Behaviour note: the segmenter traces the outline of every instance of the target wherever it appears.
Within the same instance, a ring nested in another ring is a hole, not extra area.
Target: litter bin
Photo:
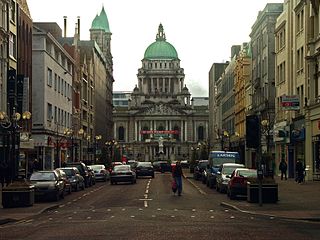
[[[34,202],[34,186],[26,182],[15,182],[4,188],[2,190],[2,204],[3,208],[26,207],[31,206],[33,206]]]

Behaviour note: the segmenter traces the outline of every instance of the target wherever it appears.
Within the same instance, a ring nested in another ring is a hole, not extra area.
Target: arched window
[[[199,126],[198,129],[198,139],[199,141],[204,140],[204,127],[203,126]]]
[[[180,140],[180,131],[178,130],[180,130],[178,126],[176,124],[173,129],[174,130],[178,132],[172,136],[174,137],[173,138],[177,140],[177,141]]]
[[[124,127],[120,126],[118,129],[118,137],[119,141],[124,141],[125,139],[125,131]]]

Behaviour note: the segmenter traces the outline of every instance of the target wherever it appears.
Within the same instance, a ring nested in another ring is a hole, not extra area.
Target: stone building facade
[[[208,98],[206,103],[202,104],[193,104],[190,93],[184,82],[185,75],[184,70],[180,65],[180,61],[176,50],[166,39],[163,27],[160,23],[156,37],[156,41],[149,45],[145,52],[142,61],[142,67],[138,69],[138,83],[132,92],[128,107],[116,106],[113,112],[114,126],[114,133],[116,148],[120,149],[122,155],[127,155],[127,157],[147,161],[151,161],[159,159],[171,160],[182,159],[187,159],[191,154],[192,149],[200,145],[206,145],[208,137]]]

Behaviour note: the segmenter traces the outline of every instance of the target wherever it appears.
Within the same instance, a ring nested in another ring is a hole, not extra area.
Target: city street
[[[226,196],[206,187],[199,182],[192,179],[184,179],[183,193],[181,197],[172,195],[170,180],[172,176],[168,173],[157,173],[154,179],[148,178],[139,178],[136,184],[122,184],[112,185],[108,183],[97,183],[94,187],[88,188],[84,191],[76,192],[59,202],[60,206],[52,210],[21,221],[0,226],[0,239],[93,239],[260,239],[314,239],[318,239],[320,234],[319,223],[315,222],[281,220],[264,216],[255,216],[230,210],[220,206],[220,202],[225,200]]]

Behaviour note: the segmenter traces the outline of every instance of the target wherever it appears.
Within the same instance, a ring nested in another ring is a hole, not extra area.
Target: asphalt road
[[[170,174],[157,173],[154,179],[148,178],[138,179],[136,184],[125,184],[111,185],[107,183],[99,183],[94,186],[83,191],[73,193],[60,202],[60,207],[29,219],[14,223],[0,226],[0,240],[17,239],[30,239],[34,240],[53,239],[93,239],[129,239],[133,240],[138,239],[198,239],[251,239],[319,239],[320,233],[320,224],[312,222],[288,221],[261,216],[254,216],[225,209],[220,204],[226,196],[206,187],[199,182],[191,179],[184,179],[182,197],[174,196],[171,191]]]

